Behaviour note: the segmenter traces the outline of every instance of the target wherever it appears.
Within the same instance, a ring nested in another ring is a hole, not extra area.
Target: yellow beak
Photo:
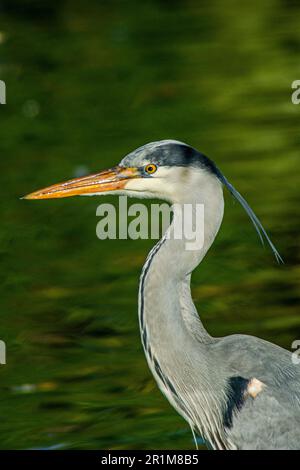
[[[116,167],[103,171],[99,173],[69,180],[65,182],[56,184],[34,192],[24,196],[24,199],[45,199],[69,197],[79,195],[90,195],[103,192],[117,191],[124,189],[128,180],[134,178],[141,177],[137,168],[123,168],[117,165]]]

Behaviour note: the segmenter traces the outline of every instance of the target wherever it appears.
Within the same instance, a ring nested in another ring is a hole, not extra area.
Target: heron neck
[[[226,436],[222,434],[219,440],[220,430],[217,423],[222,422],[223,412],[225,406],[223,388],[215,388],[214,383],[222,383],[225,389],[226,379],[224,365],[215,360],[213,349],[215,339],[209,335],[202,324],[193,302],[190,290],[191,273],[204,257],[213,242],[222,221],[224,207],[222,187],[216,180],[211,179],[209,185],[206,180],[200,190],[196,188],[187,188],[186,193],[194,196],[189,198],[182,197],[180,204],[190,203],[193,208],[193,214],[197,213],[197,204],[204,204],[204,232],[203,245],[194,250],[186,250],[186,243],[191,241],[186,237],[175,239],[171,236],[181,212],[175,205],[173,221],[166,234],[150,253],[143,269],[140,283],[139,306],[139,316],[142,342],[148,364],[162,392],[179,413],[190,424],[191,428],[213,444],[214,448],[224,448],[222,442],[226,442]],[[196,221],[191,225],[196,229]]]
[[[186,192],[187,196],[183,195],[173,206],[174,214],[172,222],[165,235],[151,251],[142,272],[140,287],[140,321],[142,332],[145,336],[147,330],[148,339],[156,343],[163,341],[172,341],[171,338],[184,340],[184,336],[192,336],[203,342],[208,342],[211,338],[203,326],[193,302],[190,289],[191,272],[197,267],[204,257],[212,244],[219,229],[223,216],[224,206],[222,186],[216,179],[212,179],[207,182],[201,188]],[[204,211],[204,232],[202,240],[195,231],[203,229],[201,221],[202,216],[201,207]],[[181,238],[177,239],[175,233],[182,220],[184,229]],[[182,217],[187,209],[188,218]],[[193,239],[189,238],[193,231],[195,235]]]

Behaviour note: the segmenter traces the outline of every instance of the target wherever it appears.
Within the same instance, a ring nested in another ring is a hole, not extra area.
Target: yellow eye
[[[145,170],[148,174],[152,174],[156,172],[157,168],[158,167],[154,164],[148,164],[147,166],[146,164]]]

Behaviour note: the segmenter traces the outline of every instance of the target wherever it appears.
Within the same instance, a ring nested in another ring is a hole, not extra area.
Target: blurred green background
[[[193,293],[197,307],[209,332],[216,336],[240,332],[257,335],[290,349],[292,340],[300,338],[299,291],[300,269],[299,244],[299,181],[300,107],[291,103],[291,83],[300,77],[300,2],[291,0],[217,1],[202,2],[189,0],[74,1],[0,0],[0,78],[7,84],[7,105],[0,106],[1,192],[1,291],[0,338],[7,343],[7,365],[0,366],[0,447],[4,449],[56,448],[69,449],[193,449],[190,430],[159,392],[149,371],[140,345],[137,316],[138,273],[154,241],[99,241],[95,234],[98,198],[79,198],[38,202],[18,200],[20,196],[46,185],[66,179],[85,171],[96,171],[116,163],[128,152],[149,141],[170,138],[186,141],[211,157],[247,199],[263,222],[286,262],[283,267],[277,265],[269,250],[263,249],[244,211],[226,194],[226,211],[222,228],[213,248],[193,277]],[[117,203],[117,199],[109,198],[104,201]]]

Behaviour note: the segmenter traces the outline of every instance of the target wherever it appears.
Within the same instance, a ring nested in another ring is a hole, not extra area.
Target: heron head
[[[78,195],[84,196],[101,195],[108,193],[121,194],[144,198],[159,198],[174,202],[180,202],[188,193],[192,194],[194,189],[206,187],[210,181],[220,186],[220,172],[212,161],[190,146],[181,142],[173,140],[164,140],[147,144],[126,155],[118,165],[112,168],[95,174],[74,179],[47,187],[25,196],[26,199],[44,199],[68,197]]]
[[[24,199],[41,199],[60,198],[81,195],[85,196],[109,194],[113,193],[145,198],[149,197],[165,199],[170,202],[188,202],[188,197],[193,197],[193,193],[200,190],[208,198],[213,198],[223,184],[245,209],[262,241],[265,239],[269,244],[277,260],[283,262],[280,256],[261,223],[247,202],[225,177],[211,160],[190,146],[181,142],[173,140],[163,140],[145,145],[126,155],[117,166],[91,175],[73,179],[68,181],[50,186],[26,195]]]

